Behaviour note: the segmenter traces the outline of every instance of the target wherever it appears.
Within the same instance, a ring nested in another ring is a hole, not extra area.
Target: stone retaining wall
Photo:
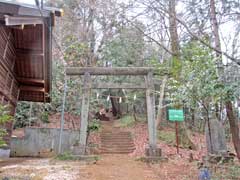
[[[20,157],[34,157],[45,156],[49,154],[53,154],[58,152],[58,148],[59,140],[60,129],[40,128],[26,128],[25,130],[25,134],[24,138],[21,138],[13,137],[12,136],[10,148],[11,146],[11,156]],[[72,145],[76,143],[79,139],[79,131],[68,130],[64,130],[63,132],[62,141],[62,152],[66,152],[71,150]]]

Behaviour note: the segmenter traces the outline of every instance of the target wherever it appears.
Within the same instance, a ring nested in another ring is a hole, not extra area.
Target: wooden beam
[[[46,10],[44,9],[40,11],[42,11],[41,14],[39,10],[36,6],[26,5],[20,5],[15,3],[7,2],[2,2],[1,0],[0,4],[1,2],[0,8],[0,12],[3,14],[11,14],[15,16],[31,16],[38,17],[36,16],[43,17],[49,17],[51,12],[50,9]]]
[[[66,74],[69,75],[83,75],[87,72],[91,74],[92,75],[146,75],[150,72],[153,71],[153,68],[149,67],[110,67],[112,68],[106,67],[68,67],[66,70]]]
[[[4,100],[4,98],[5,98],[13,104],[16,105],[17,103],[17,99],[13,97],[10,93],[5,90],[1,88],[0,89],[0,94],[2,94],[2,104]]]
[[[39,50],[30,50],[20,49],[16,49],[16,53],[21,55],[22,56],[44,56],[44,55],[43,51]]]
[[[92,85],[92,89],[146,89],[146,87],[145,83],[138,84],[124,83],[109,83],[104,82],[100,83],[93,83]]]
[[[15,17],[7,15],[5,15],[5,25],[8,26],[24,25],[30,25],[43,24],[43,22],[42,18],[38,18],[32,17],[31,18],[27,17]]]
[[[45,90],[45,89],[41,87],[33,86],[20,86],[20,90],[23,91],[30,91],[39,92],[43,92],[44,94]]]
[[[28,78],[22,78],[18,77],[17,80],[21,83],[26,83],[30,84],[28,83],[39,84],[44,84],[44,80],[40,79]]]

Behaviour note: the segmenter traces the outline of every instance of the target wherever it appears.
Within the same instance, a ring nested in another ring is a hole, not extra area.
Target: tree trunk
[[[169,0],[169,28],[171,43],[171,49],[173,53],[172,58],[175,66],[175,62],[178,64],[180,64],[180,51],[178,35],[177,30],[176,12],[175,8],[176,4],[175,0],[171,0],[170,2]],[[191,140],[188,133],[184,122],[179,124],[179,143],[184,147],[188,147],[194,149],[196,148],[194,144]],[[179,68],[180,68],[178,65],[177,67],[172,67],[174,68],[178,68],[177,74],[175,74],[175,78],[181,77],[180,76],[180,72],[181,72]]]
[[[118,113],[117,112],[117,108],[115,103],[114,98],[111,97],[110,100],[111,100],[112,110],[113,116],[115,116],[116,117]]]
[[[177,30],[176,12],[175,8],[176,4],[175,0],[170,0],[169,3],[169,27],[171,43],[171,49],[173,53],[173,56],[178,59],[179,59],[179,52],[180,52],[178,35]]]
[[[162,119],[162,114],[163,110],[162,106],[163,108],[163,101],[165,89],[165,87],[167,80],[167,76],[164,76],[162,83],[160,95],[159,99],[159,103],[157,117],[157,128],[160,128],[160,124]]]
[[[195,109],[194,108],[190,108],[191,114],[191,128],[192,130],[195,126]]]
[[[213,30],[214,36],[215,47],[218,51],[216,54],[216,55],[218,59],[217,63],[218,71],[218,75],[221,81],[224,83],[224,74],[222,62],[222,54],[218,52],[221,52],[221,45],[219,33],[219,28],[216,16],[216,11],[215,0],[210,0],[211,22]],[[233,142],[235,150],[237,154],[238,159],[240,160],[240,142],[239,131],[239,127],[236,120],[237,119],[234,114],[231,101],[226,101],[225,104],[227,111],[227,115],[229,120],[231,132],[233,138]]]
[[[234,114],[232,105],[231,101],[228,101],[224,104],[226,104],[227,116],[229,120],[230,128],[232,136],[232,139],[234,146],[237,156],[237,157],[240,161],[240,144],[239,131],[239,127],[237,119]]]
[[[217,63],[218,71],[218,75],[221,76],[223,75],[222,57],[222,54],[218,52],[221,52],[221,45],[219,33],[219,28],[216,15],[216,11],[215,0],[210,0],[210,15],[211,21],[214,37],[215,47],[218,51],[217,53],[216,51],[216,56],[218,59]]]
[[[111,97],[110,100],[111,100],[112,108],[113,115],[118,118],[120,118],[122,114],[121,107],[119,102],[119,98]],[[110,96],[113,96],[117,94],[118,93],[114,93],[112,92],[111,91]]]
[[[136,111],[136,107],[137,106],[133,105],[133,116],[135,121],[137,121]]]

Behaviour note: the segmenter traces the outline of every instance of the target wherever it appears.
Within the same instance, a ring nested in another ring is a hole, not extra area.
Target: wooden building
[[[61,16],[61,10],[53,8],[48,8],[44,7],[43,10],[39,7],[0,1],[0,100],[2,104],[8,104],[11,110],[11,114],[14,114],[17,103],[19,101],[50,102],[51,80],[51,72],[52,30],[56,16]],[[12,123],[9,123],[5,126],[8,132],[7,143],[10,140],[12,127]]]

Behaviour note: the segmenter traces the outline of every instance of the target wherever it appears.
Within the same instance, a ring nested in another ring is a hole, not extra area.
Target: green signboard
[[[171,121],[181,121],[179,122],[184,121],[184,113],[182,109],[168,109],[168,119]]]

